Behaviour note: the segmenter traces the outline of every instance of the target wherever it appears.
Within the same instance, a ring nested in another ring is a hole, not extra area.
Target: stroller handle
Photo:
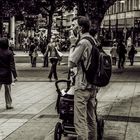
[[[69,90],[70,86],[71,80],[57,80],[55,83],[56,88],[58,93],[60,93],[59,83],[67,83],[67,87],[66,91]]]

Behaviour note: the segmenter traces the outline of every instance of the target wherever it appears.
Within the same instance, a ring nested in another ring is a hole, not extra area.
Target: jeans
[[[45,56],[44,58],[43,65],[44,67],[48,67],[48,56]]]
[[[11,93],[11,85],[8,85],[4,84],[5,90],[5,98],[6,106],[11,106],[12,102]],[[0,84],[0,89],[1,91],[2,84]]]
[[[118,67],[119,68],[124,68],[125,56],[126,55],[122,56],[119,56]]]
[[[32,67],[36,67],[36,60],[37,58],[36,57],[32,57]]]
[[[131,66],[133,66],[134,60],[134,56],[129,56]]]
[[[51,79],[52,77],[52,75],[54,75],[54,79],[58,80],[56,79],[58,79],[56,69],[58,61],[58,59],[52,58],[51,57],[50,61],[52,65],[51,68],[48,78]]]
[[[76,132],[78,136],[78,140],[97,140],[97,128],[95,112],[95,101],[96,95],[95,90],[90,90],[92,91],[87,90],[83,91],[84,90],[76,90],[74,96],[74,124]]]

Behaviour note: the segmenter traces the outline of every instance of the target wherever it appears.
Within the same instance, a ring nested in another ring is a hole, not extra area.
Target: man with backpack
[[[91,64],[87,61],[89,60],[90,53],[91,55],[92,46],[91,42],[87,39],[84,37],[89,37],[95,41],[93,37],[89,34],[90,22],[87,17],[79,17],[78,20],[78,31],[81,32],[81,39],[70,54],[69,59],[69,66],[71,70],[76,67],[77,69],[76,77],[75,81],[75,85],[74,104],[74,124],[76,132],[78,136],[78,140],[97,140],[97,128],[95,111],[95,107],[96,91],[96,86],[92,84],[91,84],[87,81],[85,73],[83,69],[82,68],[82,62],[83,64],[83,65],[88,67]],[[88,127],[88,130],[87,128],[85,127]]]

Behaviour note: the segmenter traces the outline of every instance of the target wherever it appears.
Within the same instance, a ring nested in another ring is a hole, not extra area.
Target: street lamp
[[[123,31],[124,35],[124,39],[126,45],[126,41],[127,29],[127,22],[126,17],[127,7],[126,0],[122,0],[119,2],[124,4],[124,29]]]
[[[111,22],[110,15],[111,17],[110,12],[110,10],[108,15],[109,21],[109,39],[111,39]]]
[[[116,7],[116,27],[115,25],[116,29],[116,32],[115,37],[117,41],[118,37],[118,5],[117,6],[116,4],[118,4],[119,0],[118,2],[118,0],[116,2],[115,7],[116,6],[115,9]]]

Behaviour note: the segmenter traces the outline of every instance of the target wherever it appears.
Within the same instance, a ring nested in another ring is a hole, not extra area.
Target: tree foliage
[[[63,2],[68,9],[72,9],[75,5],[77,6],[78,14],[78,15],[87,16],[88,16],[91,21],[93,29],[97,29],[98,30],[106,12],[111,5],[113,5],[116,0],[63,0]]]
[[[24,13],[29,14],[37,14],[41,13],[46,16],[49,16],[49,28],[51,28],[53,20],[52,21],[53,15],[60,7],[66,6],[65,7],[66,9],[71,10],[73,9],[73,7],[77,6],[78,14],[79,15],[81,15],[88,16],[91,21],[93,29],[98,29],[108,8],[112,5],[113,5],[116,0],[0,0],[0,16],[2,16],[21,15]]]

